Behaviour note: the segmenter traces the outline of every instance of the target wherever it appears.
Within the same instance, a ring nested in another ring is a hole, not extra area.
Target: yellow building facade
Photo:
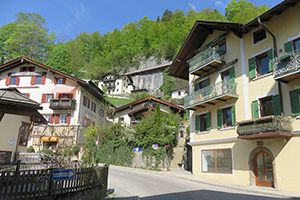
[[[189,144],[192,148],[192,158],[193,174],[206,178],[246,185],[274,187],[281,190],[300,191],[300,173],[297,169],[300,164],[300,105],[299,101],[300,75],[300,20],[299,16],[300,4],[299,0],[286,0],[246,24],[219,22],[197,21],[169,69],[168,75],[188,80],[190,84],[190,93],[185,99],[185,109],[191,110],[190,123],[191,138]]]

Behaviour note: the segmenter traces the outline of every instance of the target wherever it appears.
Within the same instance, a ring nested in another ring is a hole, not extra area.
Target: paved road
[[[262,200],[285,199],[280,197],[258,194],[221,187],[215,186],[202,183],[190,181],[178,178],[161,175],[159,173],[143,170],[137,170],[119,167],[111,166],[109,170],[109,191],[113,192],[110,196],[117,200],[134,200],[138,199],[145,200],[212,200]]]

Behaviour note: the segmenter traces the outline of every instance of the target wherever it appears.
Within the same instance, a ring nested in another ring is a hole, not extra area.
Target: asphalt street
[[[118,200],[133,200],[137,199],[146,200],[185,200],[231,200],[235,199],[248,200],[252,200],[289,199],[281,197],[263,194],[258,194],[250,191],[246,191],[217,186],[182,179],[173,177],[165,176],[157,172],[113,166],[110,166],[108,179],[109,183],[108,190],[111,192],[110,197]]]

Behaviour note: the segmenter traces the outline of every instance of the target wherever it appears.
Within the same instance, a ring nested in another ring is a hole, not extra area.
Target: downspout
[[[257,20],[258,22],[263,28],[265,30],[273,37],[273,43],[274,51],[273,49],[274,54],[274,58],[277,57],[277,53],[276,38],[274,34],[264,26],[261,22],[260,17],[258,17]],[[280,110],[282,116],[283,114],[283,110],[282,97],[281,86],[279,81],[277,81],[278,85],[278,89],[280,101]]]

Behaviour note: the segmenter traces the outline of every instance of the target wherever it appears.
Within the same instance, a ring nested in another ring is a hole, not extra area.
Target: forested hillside
[[[80,78],[86,78],[91,79],[98,78],[105,73],[111,71],[117,73],[120,71],[126,72],[130,67],[139,67],[139,61],[143,58],[155,57],[159,60],[163,58],[167,60],[172,60],[178,52],[196,20],[228,21],[245,23],[269,9],[265,5],[261,6],[257,6],[248,1],[233,1],[225,8],[225,15],[221,14],[218,10],[209,8],[198,11],[190,9],[189,11],[175,10],[174,12],[167,10],[154,21],[145,17],[134,22],[129,22],[123,26],[121,30],[116,29],[104,34],[97,32],[88,33],[82,32],[74,39],[66,41],[64,34],[56,35],[50,32],[46,27],[47,24],[45,19],[37,13],[16,13],[14,22],[10,22],[0,27],[0,62],[4,63],[21,56],[34,60],[69,74],[73,74]]]

